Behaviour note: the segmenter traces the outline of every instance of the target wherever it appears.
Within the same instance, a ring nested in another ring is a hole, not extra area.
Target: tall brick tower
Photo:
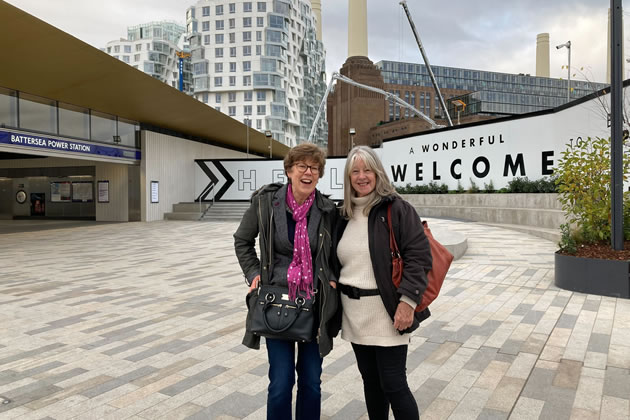
[[[369,130],[382,120],[385,113],[385,101],[382,95],[338,81],[334,92],[329,96],[327,104],[327,115],[329,127],[328,138],[328,156],[345,156],[353,145],[370,145]],[[349,0],[348,33],[348,58],[340,70],[340,73],[359,83],[383,89],[384,84],[383,78],[379,70],[368,57],[367,40],[367,0]],[[350,128],[355,130],[356,134],[350,135]]]

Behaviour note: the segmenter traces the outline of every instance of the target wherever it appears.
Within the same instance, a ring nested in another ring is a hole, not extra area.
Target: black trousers
[[[388,420],[390,404],[396,420],[419,420],[419,413],[416,401],[407,384],[406,371],[406,362],[408,346],[404,345],[392,347],[369,346],[352,343],[358,366],[364,385],[364,392],[368,413],[370,420]]]

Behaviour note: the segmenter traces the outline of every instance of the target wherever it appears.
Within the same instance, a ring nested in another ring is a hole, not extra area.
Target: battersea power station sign
[[[448,128],[384,142],[381,148],[376,149],[392,182],[398,186],[427,184],[432,182],[448,185],[449,189],[455,189],[461,186],[467,190],[473,182],[482,189],[491,182],[495,188],[503,188],[516,177],[527,177],[532,181],[552,174],[563,151],[587,137],[609,137],[610,130],[607,126],[606,115],[598,99],[590,99],[558,110],[521,116],[517,118],[490,120],[470,126]],[[286,182],[281,160],[199,160],[197,164],[196,186],[198,191],[195,198],[222,200],[248,200],[252,192],[268,182]],[[337,199],[343,199],[343,172],[346,158],[328,158],[324,175],[318,185],[319,190]]]

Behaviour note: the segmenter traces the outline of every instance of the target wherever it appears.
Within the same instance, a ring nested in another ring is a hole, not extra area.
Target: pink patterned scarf
[[[298,291],[302,291],[306,293],[307,298],[311,297],[313,278],[312,259],[307,228],[307,215],[314,201],[315,195],[315,191],[312,192],[303,204],[299,205],[294,197],[291,184],[288,184],[286,199],[287,204],[291,210],[293,218],[296,223],[294,241],[293,258],[289,266],[287,274],[287,280],[289,288],[289,299],[294,300]]]

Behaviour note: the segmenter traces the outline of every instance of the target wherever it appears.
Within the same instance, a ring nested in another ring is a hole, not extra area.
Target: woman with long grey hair
[[[388,177],[379,158],[370,147],[358,146],[350,151],[346,161],[344,176],[344,200],[341,211],[343,217],[336,230],[336,254],[338,258],[338,289],[341,293],[342,315],[342,338],[351,342],[364,385],[364,392],[369,418],[373,420],[388,419],[390,405],[396,419],[414,420],[419,418],[418,407],[406,379],[406,359],[410,335],[430,313],[428,309],[417,313],[413,311],[420,302],[427,285],[427,272],[431,269],[432,261],[429,243],[415,209],[398,195]],[[390,205],[393,230],[404,264],[402,280],[397,289],[392,282],[392,255],[389,244],[388,209]]]

